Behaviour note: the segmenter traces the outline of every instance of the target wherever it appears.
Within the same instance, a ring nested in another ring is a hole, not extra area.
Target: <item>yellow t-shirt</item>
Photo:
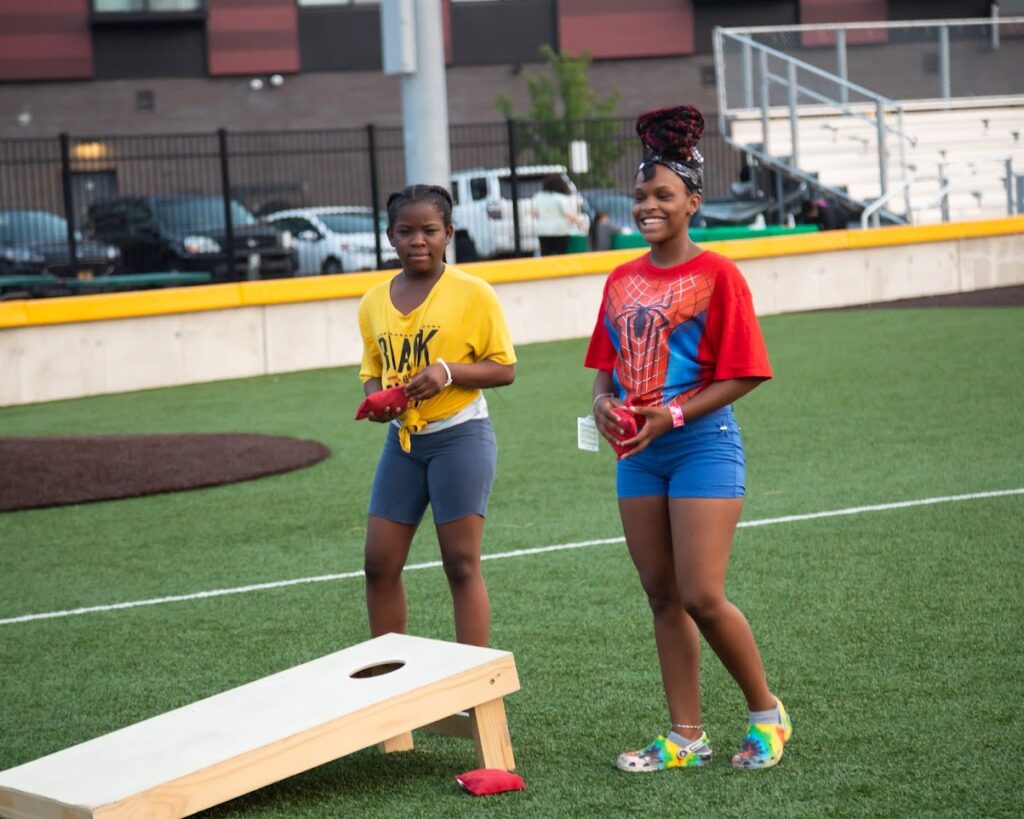
[[[450,364],[492,360],[500,364],[514,364],[516,359],[509,331],[498,299],[492,287],[482,280],[448,265],[424,301],[408,314],[400,314],[390,298],[391,279],[370,289],[360,303],[358,316],[364,347],[360,378],[363,382],[380,377],[384,388],[406,384],[420,371],[441,358]],[[481,394],[479,389],[452,385],[434,397],[411,406],[401,418],[405,441],[409,431],[420,431],[427,423],[449,417],[472,403]]]

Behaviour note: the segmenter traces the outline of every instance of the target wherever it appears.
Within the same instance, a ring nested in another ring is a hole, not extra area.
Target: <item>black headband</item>
[[[638,173],[642,174],[645,181],[649,180],[653,174],[654,165],[660,164],[677,174],[684,182],[692,193],[701,194],[703,189],[703,157],[696,148],[691,148],[690,152],[693,158],[691,162],[684,162],[680,160],[668,158],[659,153],[653,153],[644,158],[638,169]]]

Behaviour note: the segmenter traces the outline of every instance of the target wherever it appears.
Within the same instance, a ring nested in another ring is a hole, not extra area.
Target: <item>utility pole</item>
[[[381,21],[384,73],[401,77],[404,149],[407,184],[437,184],[447,188],[450,184],[450,152],[448,134],[448,117],[441,0],[381,0]]]

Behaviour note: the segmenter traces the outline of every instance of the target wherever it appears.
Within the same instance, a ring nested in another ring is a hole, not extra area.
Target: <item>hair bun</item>
[[[692,149],[697,145],[704,131],[705,123],[703,116],[696,107],[684,105],[654,110],[640,115],[636,123],[636,130],[644,146],[652,152],[677,157],[685,161],[693,161]]]

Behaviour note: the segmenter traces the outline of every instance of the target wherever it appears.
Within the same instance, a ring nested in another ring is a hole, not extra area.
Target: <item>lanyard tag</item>
[[[592,415],[584,417],[578,417],[577,422],[578,448],[584,451],[599,452],[599,436],[595,421]]]

